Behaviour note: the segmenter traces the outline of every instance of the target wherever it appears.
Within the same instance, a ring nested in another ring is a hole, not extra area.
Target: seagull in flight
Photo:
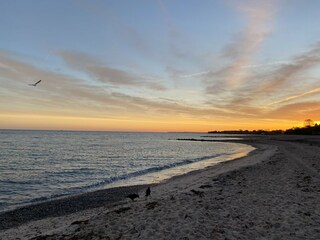
[[[35,83],[33,84],[27,84],[30,86],[34,86],[34,87],[38,85],[36,84],[38,84],[42,81],[40,80]]]

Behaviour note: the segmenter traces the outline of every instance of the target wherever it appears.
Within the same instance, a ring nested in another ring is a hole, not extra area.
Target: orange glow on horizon
[[[36,115],[26,114],[10,114],[6,115],[0,115],[0,126],[4,129],[23,129],[46,130],[71,130],[94,131],[123,131],[146,132],[206,132],[214,130],[220,131],[225,130],[255,130],[262,129],[267,130],[282,129],[286,129],[301,125],[301,121],[294,121],[256,120],[249,119],[243,120],[218,120],[212,121],[201,119],[185,119],[181,117],[177,117],[172,119],[162,118],[149,119],[135,118],[128,119],[114,118],[102,118],[84,117],[62,116]]]

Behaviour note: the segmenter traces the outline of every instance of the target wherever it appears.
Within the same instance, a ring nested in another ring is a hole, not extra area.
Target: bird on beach
[[[127,195],[127,198],[129,198],[133,201],[137,198],[139,198],[139,195],[135,193]]]
[[[38,85],[36,84],[38,84],[43,80],[40,80],[35,83],[33,84],[27,84],[30,86],[34,86],[34,87]]]
[[[146,191],[145,197],[146,195],[146,197],[150,196],[151,192],[150,187],[148,187]]]

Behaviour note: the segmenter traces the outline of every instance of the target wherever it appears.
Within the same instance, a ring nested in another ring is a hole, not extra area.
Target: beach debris
[[[116,239],[117,240],[118,240],[122,239],[123,235],[122,231]]]
[[[150,187],[148,187],[146,191],[145,197],[146,195],[146,197],[150,196],[151,192]]]
[[[300,191],[307,192],[312,192],[312,189],[306,188],[305,188]]]
[[[212,185],[207,184],[205,185],[201,185],[199,188],[203,189],[208,188],[212,188]]]
[[[199,191],[192,189],[191,192],[201,197],[203,197],[204,192],[200,191]]]
[[[127,195],[127,198],[129,198],[133,201],[137,198],[139,198],[139,195],[135,193]]]
[[[77,225],[88,224],[89,220],[78,220],[76,221],[71,223],[71,225]]]
[[[130,207],[123,207],[121,208],[120,208],[116,210],[114,211],[119,214],[127,211],[131,209]]]
[[[311,213],[309,212],[305,212],[304,215],[307,216],[311,216]]]
[[[130,232],[132,234],[134,234],[139,233],[137,229],[134,227],[133,228]]]
[[[30,238],[30,240],[40,240],[55,239],[53,238],[57,235],[41,235],[39,236],[35,236],[37,237]]]
[[[311,176],[305,176],[303,179],[305,182],[310,183],[311,179]]]
[[[154,209],[158,204],[158,202],[154,201],[155,202],[151,202],[147,204],[146,203],[146,208],[149,210]]]

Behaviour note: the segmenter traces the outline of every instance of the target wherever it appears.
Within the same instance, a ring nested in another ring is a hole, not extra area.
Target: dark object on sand
[[[149,210],[151,210],[155,208],[158,204],[158,202],[156,201],[152,202],[151,202],[147,204],[146,203],[146,208]]]
[[[77,220],[79,221],[72,222],[71,225],[77,225],[88,224],[89,222],[89,220]]]
[[[145,194],[146,197],[150,196],[151,192],[150,187],[148,187],[146,191],[146,196]]]
[[[139,195],[134,193],[132,194],[127,195],[127,198],[129,198],[133,201],[137,198],[139,198]]]
[[[123,207],[121,208],[120,208],[116,210],[114,211],[119,214],[127,211],[131,209],[130,207]]]
[[[193,189],[190,191],[197,195],[201,197],[203,197],[203,193],[204,194],[202,191],[198,191]]]
[[[34,86],[34,87],[42,81],[41,80],[37,81],[37,82],[33,84],[29,84],[29,86]]]

